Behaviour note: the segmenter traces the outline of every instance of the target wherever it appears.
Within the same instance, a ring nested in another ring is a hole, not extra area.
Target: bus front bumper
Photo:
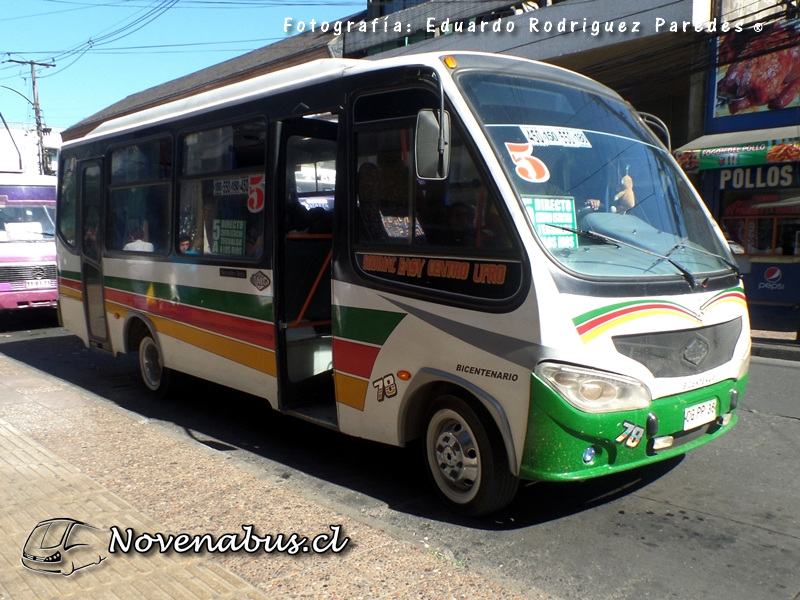
[[[575,408],[532,373],[530,407],[527,432],[520,470],[521,479],[541,481],[572,481],[592,478],[642,466],[683,454],[714,439],[729,430],[738,420],[736,409],[746,387],[747,375],[738,380],[726,380],[710,386],[655,400],[645,409],[599,414],[586,413]],[[708,406],[712,400],[716,401],[715,414],[709,422],[685,430],[685,420],[692,412],[687,413],[686,408]]]
[[[13,310],[28,308],[35,308],[56,307],[58,299],[58,289],[54,282],[52,286],[43,287],[15,289],[15,285],[8,283],[0,283],[0,311]],[[25,283],[19,283],[20,288]]]

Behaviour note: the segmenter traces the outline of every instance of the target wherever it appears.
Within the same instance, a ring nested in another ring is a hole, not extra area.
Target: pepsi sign
[[[781,269],[775,266],[771,266],[766,268],[764,272],[764,281],[760,282],[758,287],[759,289],[776,290],[785,290],[785,285],[780,282],[783,275]]]

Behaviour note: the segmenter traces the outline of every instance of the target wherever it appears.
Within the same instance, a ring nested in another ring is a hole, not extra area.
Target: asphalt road
[[[195,380],[187,381],[185,395],[167,402],[154,400],[140,383],[135,355],[115,358],[86,348],[47,318],[30,323],[0,321],[0,352],[94,392],[113,404],[150,419],[152,426],[212,447],[264,478],[279,477],[300,494],[441,554],[445,560],[463,564],[516,591],[536,588],[560,598],[588,600],[652,598],[750,600],[800,600],[800,487],[795,459],[800,452],[800,363],[754,357],[749,388],[740,408],[740,422],[728,435],[681,458],[651,468],[585,483],[524,485],[510,507],[491,517],[474,520],[457,519],[439,505],[425,477],[418,447],[392,448],[352,438],[272,412],[259,399]]]

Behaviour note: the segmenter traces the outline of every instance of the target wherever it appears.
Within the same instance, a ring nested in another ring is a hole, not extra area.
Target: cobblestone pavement
[[[227,461],[221,453],[170,435],[131,413],[105,405],[91,393],[0,354],[0,560],[0,600],[68,598],[108,599],[159,598],[167,599],[356,598],[480,599],[549,598],[530,589],[514,592],[440,556],[308,500],[290,490]],[[122,534],[130,527],[133,539],[145,533],[167,536],[212,534],[218,540],[227,533],[245,538],[242,525],[253,524],[253,536],[297,535],[311,540],[320,533],[347,543],[341,553],[235,552],[222,553],[168,552],[108,552],[112,526]],[[48,519],[74,519],[95,527],[91,532],[93,543],[81,548],[62,551],[76,571],[68,576],[40,573],[22,566],[22,550],[57,544],[62,538],[30,534],[37,524]],[[340,537],[335,537],[331,526],[341,525]]]

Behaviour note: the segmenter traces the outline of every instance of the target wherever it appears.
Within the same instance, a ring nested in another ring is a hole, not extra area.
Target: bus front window
[[[55,192],[53,187],[19,186],[0,186],[0,242],[15,242],[52,241],[55,233]]]
[[[560,265],[576,273],[596,277],[684,277],[692,283],[698,275],[730,270],[733,258],[669,154],[641,124],[630,108],[618,99],[594,89],[584,89],[521,75],[465,71],[456,79],[480,121],[541,242]]]

